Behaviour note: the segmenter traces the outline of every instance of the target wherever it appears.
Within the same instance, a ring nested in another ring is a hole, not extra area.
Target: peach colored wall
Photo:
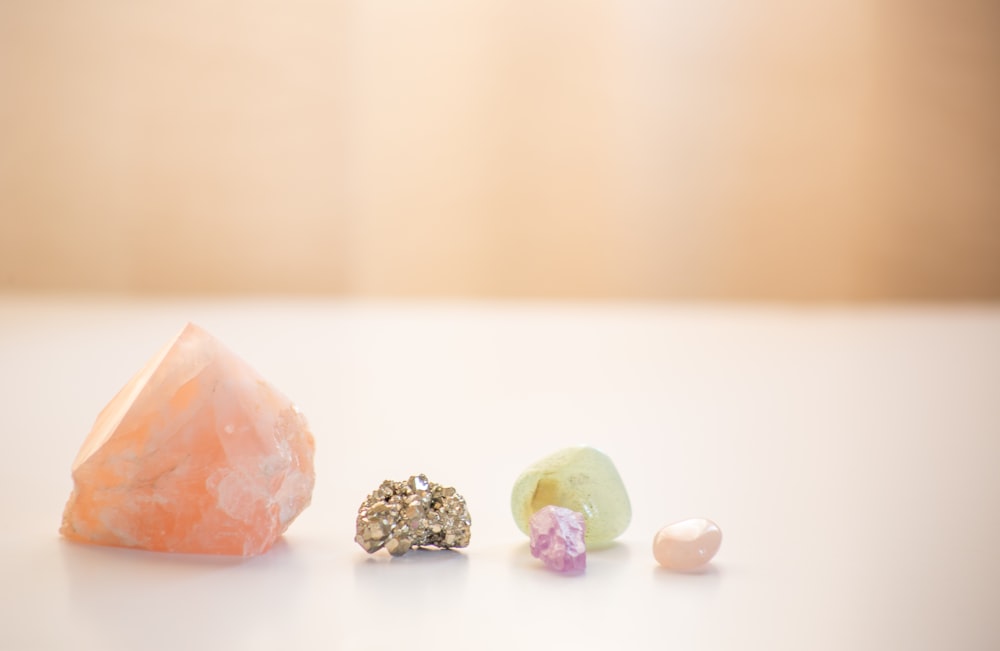
[[[187,0],[0,0],[0,290],[333,292],[357,295],[430,295],[781,299],[1000,298],[1000,4],[914,0],[503,2],[283,2]]]

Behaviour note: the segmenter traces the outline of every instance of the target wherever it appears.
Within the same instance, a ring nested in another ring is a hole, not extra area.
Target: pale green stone
[[[586,524],[585,540],[588,546],[600,546],[609,544],[627,528],[631,518],[631,506],[625,487],[617,470],[609,457],[597,449],[583,446],[563,449],[538,461],[521,474],[515,482],[511,499],[512,512],[516,523],[525,534],[529,534],[529,519],[535,512],[548,505],[561,506],[583,514]]]

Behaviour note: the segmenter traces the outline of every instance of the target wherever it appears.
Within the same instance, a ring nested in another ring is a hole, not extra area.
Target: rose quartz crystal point
[[[586,567],[585,522],[583,514],[559,506],[549,505],[539,510],[532,515],[529,522],[530,530],[530,550],[533,556],[542,560],[547,567],[558,572],[582,572]]]
[[[716,554],[721,544],[722,534],[718,525],[708,519],[694,518],[667,525],[658,531],[654,538],[653,547],[654,556],[658,563],[664,567],[676,570],[690,570],[695,569],[709,562]]]
[[[74,489],[65,508],[61,533],[69,539],[92,544],[131,547],[156,551],[249,556],[266,552],[310,502],[314,483],[313,454],[315,445],[304,418],[287,398],[272,387],[244,362],[205,331],[190,323],[131,379],[99,415],[73,464]]]

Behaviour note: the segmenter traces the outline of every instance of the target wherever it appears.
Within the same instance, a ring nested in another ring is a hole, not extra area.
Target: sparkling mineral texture
[[[368,496],[359,508],[356,524],[356,542],[370,554],[384,547],[392,556],[400,556],[413,548],[433,546],[446,549],[466,547],[470,543],[471,519],[464,498],[451,487],[445,487],[429,481],[423,474],[410,477],[406,482],[384,481],[380,487]]]
[[[190,323],[133,377],[101,412],[73,464],[74,489],[65,508],[61,533],[71,540],[102,545],[131,547],[155,551],[253,556],[267,551],[310,502],[314,483],[314,441],[304,418],[287,398],[264,381],[254,370],[205,331]]]
[[[586,543],[592,548],[608,545],[626,529],[631,519],[630,501],[620,476],[612,461],[606,454],[592,447],[580,446],[560,450],[536,462],[518,477],[512,489],[511,506],[515,522],[524,533],[529,534],[529,520],[534,513],[548,505],[561,506],[583,514],[586,521]]]
[[[582,514],[566,508],[551,505],[542,508],[530,517],[530,551],[533,556],[540,559],[549,568],[558,572],[582,572],[586,566],[585,521]]]

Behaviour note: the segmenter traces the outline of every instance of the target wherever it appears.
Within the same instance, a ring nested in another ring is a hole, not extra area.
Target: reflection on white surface
[[[993,613],[1000,596],[1000,482],[995,469],[1000,453],[1000,310],[987,308],[824,310],[723,307],[586,306],[168,302],[131,304],[0,299],[0,428],[6,444],[0,462],[0,508],[0,649],[397,648],[400,633],[412,640],[461,639],[467,648],[620,648],[623,642],[689,649],[1000,649]],[[73,545],[56,537],[74,455],[101,406],[179,325],[192,319],[204,324],[300,405],[316,436],[317,484],[312,503],[272,553],[246,560],[175,556]],[[567,578],[547,571],[531,554],[509,511],[513,479],[532,460],[577,442],[599,446],[613,458],[630,493],[634,520],[615,546],[589,553],[585,575]],[[421,471],[461,490],[474,521],[471,546],[460,551],[368,556],[353,541],[356,509],[374,482]],[[701,575],[659,571],[651,553],[653,534],[664,524],[695,514],[711,517],[726,532],[724,547]],[[961,542],[954,538],[953,522],[964,522]]]
[[[510,562],[512,571],[521,575],[527,579],[546,586],[553,577],[569,580],[586,580],[592,585],[613,583],[625,575],[624,569],[633,555],[629,544],[615,541],[606,547],[595,550],[587,548],[587,566],[584,573],[561,573],[550,570],[538,559],[531,556],[529,543],[512,545],[510,551]]]
[[[369,592],[377,599],[398,591],[401,582],[409,586],[405,593],[405,599],[416,603],[433,598],[436,590],[460,591],[468,576],[468,556],[461,551],[437,549],[415,549],[400,557],[392,557],[383,551],[353,562],[353,573],[359,597]]]
[[[267,555],[249,559],[168,554],[90,546],[58,540],[72,621],[86,628],[92,647],[118,649],[207,647],[226,648],[241,647],[249,640],[272,637],[276,632],[269,629],[277,622],[294,622],[301,609],[308,567],[286,541],[279,541]]]

